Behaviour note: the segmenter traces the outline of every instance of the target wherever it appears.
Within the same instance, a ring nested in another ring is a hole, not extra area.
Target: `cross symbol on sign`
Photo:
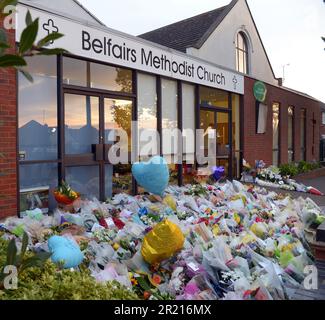
[[[48,32],[48,36],[49,35],[55,32],[59,32],[59,30],[57,26],[55,25],[53,20],[51,19],[49,19],[48,22],[43,24],[43,29]],[[54,41],[53,40],[49,43],[53,44]]]
[[[234,86],[235,91],[237,89],[237,85],[238,81],[236,77],[237,76],[234,76],[233,80]]]

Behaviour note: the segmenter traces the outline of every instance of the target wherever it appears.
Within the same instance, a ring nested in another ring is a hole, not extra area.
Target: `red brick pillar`
[[[17,79],[16,70],[12,68],[0,70],[0,220],[8,216],[17,215],[17,201],[18,197],[17,176],[17,103]],[[15,46],[15,31],[13,30],[7,32],[9,42],[13,49]],[[3,27],[3,22],[0,17],[0,27]]]

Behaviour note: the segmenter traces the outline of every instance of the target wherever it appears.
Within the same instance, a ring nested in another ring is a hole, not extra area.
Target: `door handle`
[[[100,161],[104,160],[104,145],[102,144],[92,144],[92,152],[95,156],[95,161]]]

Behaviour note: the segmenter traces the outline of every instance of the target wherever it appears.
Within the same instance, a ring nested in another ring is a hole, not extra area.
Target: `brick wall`
[[[270,85],[266,84],[268,91],[266,102],[268,107],[267,128],[265,134],[256,134],[256,109],[255,98],[253,94],[253,87],[256,80],[245,76],[244,118],[244,133],[243,142],[244,158],[253,165],[257,159],[263,160],[270,166],[273,160],[272,152],[273,144],[273,132],[272,105],[274,101],[280,104],[280,163],[288,163],[288,107],[293,106],[295,111],[294,122],[294,132],[295,136],[294,143],[294,161],[301,161],[300,142],[300,119],[301,109],[304,108],[307,110],[307,114],[306,127],[307,125],[306,135],[307,161],[319,161],[319,155],[320,117],[319,119],[320,107],[319,102],[283,89]],[[314,138],[313,135],[313,119],[317,120],[314,126]]]
[[[0,220],[6,216],[17,215],[17,171],[16,160],[17,130],[17,111],[16,102],[17,98],[16,91],[16,73],[15,69],[4,69],[0,71]],[[14,30],[8,32],[8,38],[12,46],[15,46],[15,37]],[[3,21],[0,21],[0,27],[3,27]]]

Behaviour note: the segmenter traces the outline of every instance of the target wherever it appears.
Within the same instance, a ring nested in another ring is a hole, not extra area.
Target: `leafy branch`
[[[7,276],[4,272],[5,266],[15,266],[17,269],[17,273],[18,275],[26,269],[34,267],[38,267],[42,268],[45,263],[50,257],[52,253],[43,252],[35,254],[36,255],[26,257],[26,253],[28,246],[29,239],[27,233],[25,232],[22,239],[22,245],[20,254],[17,254],[17,248],[16,243],[14,238],[9,243],[7,249],[7,258],[5,263],[0,270],[0,290],[4,288],[4,284],[3,282],[6,276]]]
[[[25,17],[26,27],[23,31],[20,38],[18,51],[14,54],[6,52],[7,50],[12,49],[8,41],[7,34],[4,28],[0,29],[0,69],[3,68],[14,67],[26,77],[29,81],[33,81],[32,77],[23,67],[27,66],[26,57],[30,57],[40,55],[46,56],[62,54],[66,52],[66,50],[59,48],[47,48],[50,44],[64,36],[64,35],[58,32],[54,32],[48,35],[37,42],[36,41],[39,30],[39,18],[33,19],[29,10]],[[4,18],[10,14],[4,13],[4,9],[8,6],[13,6],[17,5],[18,0],[0,0],[0,18]]]

